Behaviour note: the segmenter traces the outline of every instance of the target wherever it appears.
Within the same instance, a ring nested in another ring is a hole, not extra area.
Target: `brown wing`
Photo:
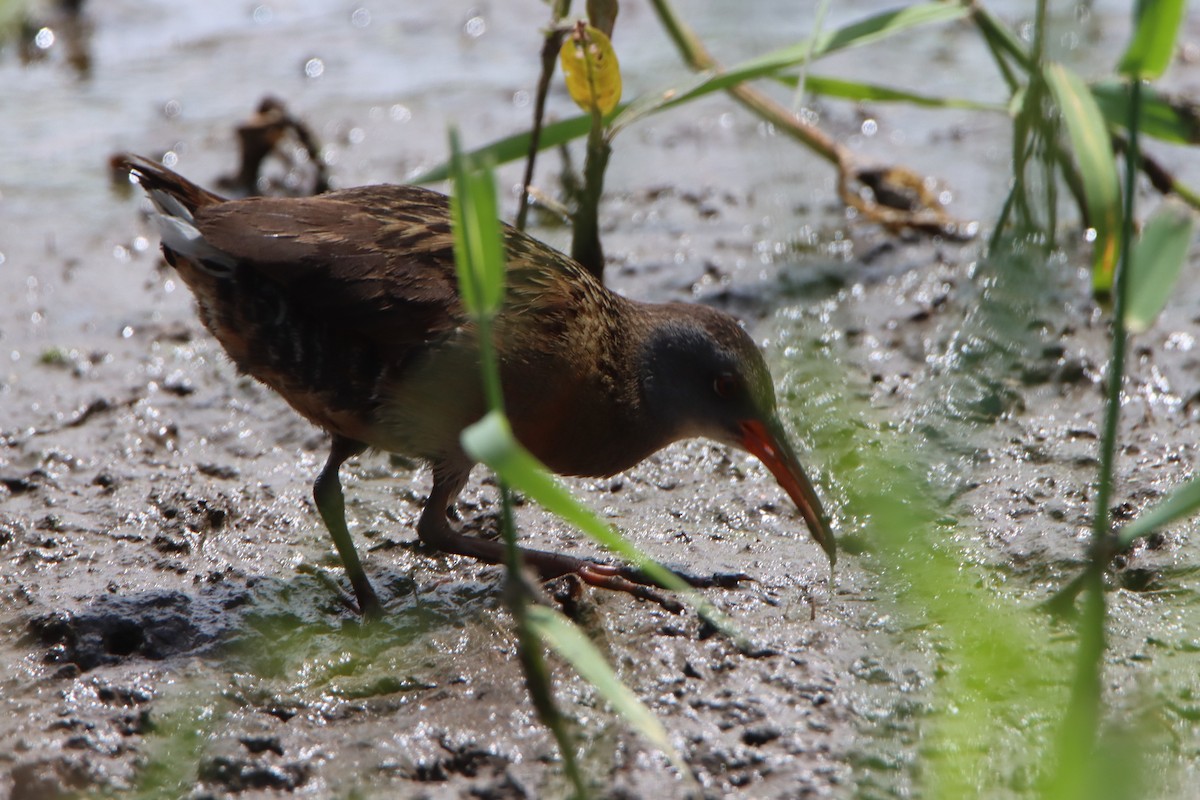
[[[273,284],[292,309],[349,334],[368,337],[385,351],[401,355],[408,349],[441,336],[462,324],[462,313],[454,270],[448,206],[444,196],[412,186],[380,186],[352,189],[309,198],[250,198],[199,208],[195,215],[195,224],[206,242],[235,259],[240,267]]]

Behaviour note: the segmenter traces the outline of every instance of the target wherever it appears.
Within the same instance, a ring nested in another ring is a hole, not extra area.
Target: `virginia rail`
[[[166,259],[194,292],[201,320],[240,368],[275,390],[299,413],[332,435],[330,454],[314,485],[314,500],[345,566],[362,612],[376,615],[382,608],[358,557],[346,524],[339,468],[368,447],[422,459],[432,465],[433,487],[416,528],[422,542],[439,550],[499,564],[503,559],[503,543],[462,534],[448,516],[474,464],[460,447],[459,434],[485,412],[474,327],[464,313],[457,289],[448,198],[415,186],[370,185],[311,197],[225,200],[148,159],[126,154],[114,163],[129,170],[151,197]],[[605,477],[627,469],[674,441],[699,435],[746,450],[763,461],[797,505],[815,539],[834,562],[836,546],[825,514],[778,421],[772,382],[760,351],[732,317],[703,305],[638,303],[611,292],[575,261],[506,225],[507,295],[495,326],[507,412],[516,438],[554,471],[565,475]],[[543,551],[522,550],[524,560],[546,579],[573,572],[590,584],[651,597],[635,571]]]

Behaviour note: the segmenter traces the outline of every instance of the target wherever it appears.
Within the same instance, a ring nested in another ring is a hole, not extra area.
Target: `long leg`
[[[503,563],[505,555],[503,542],[466,535],[457,530],[447,516],[447,511],[465,485],[470,468],[457,468],[444,463],[435,466],[433,473],[434,481],[430,496],[418,523],[418,533],[422,542],[443,552],[473,557],[488,563]],[[630,567],[603,564],[554,552],[520,548],[521,557],[527,565],[537,570],[541,578],[546,580],[573,573],[590,585],[628,593],[640,598],[653,601],[672,611],[677,611],[683,607],[650,588],[652,582],[637,570]],[[734,575],[699,578],[681,575],[684,580],[696,587],[734,585],[746,576]]]
[[[313,485],[314,498],[319,512],[333,540],[356,596],[360,610],[365,617],[377,618],[383,614],[382,606],[362,566],[346,524],[344,499],[339,477],[340,466],[348,459],[363,452],[367,447],[363,443],[334,434],[328,459]]]

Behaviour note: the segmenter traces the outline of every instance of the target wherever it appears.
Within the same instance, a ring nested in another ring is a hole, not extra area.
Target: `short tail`
[[[112,159],[113,168],[124,169],[134,176],[146,192],[158,213],[154,218],[160,233],[164,249],[172,251],[192,260],[216,275],[228,274],[236,262],[232,257],[208,244],[196,226],[195,213],[203,207],[225,202],[224,198],[197,185],[164,166],[141,156],[130,154],[119,154]]]
[[[196,210],[205,206],[222,202],[226,199],[204,189],[159,163],[135,154],[119,154],[113,158],[113,166],[131,173],[148,194],[160,213],[190,219]]]

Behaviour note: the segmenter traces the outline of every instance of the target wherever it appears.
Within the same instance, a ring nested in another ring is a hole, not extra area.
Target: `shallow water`
[[[146,764],[178,770],[155,779],[222,792],[458,796],[471,787],[507,797],[561,794],[551,746],[522,696],[496,571],[408,547],[426,476],[372,457],[346,470],[351,524],[392,613],[366,637],[331,589],[341,575],[307,497],[323,439],[258,385],[238,377],[194,319],[186,292],[157,264],[156,243],[133,202],[109,188],[105,161],[116,150],[175,154],[179,170],[207,185],[237,167],[233,128],[270,92],[315,129],[338,185],[404,180],[444,157],[446,125],[458,124],[469,146],[524,128],[545,4],[164,3],[115,1],[87,6],[89,73],[69,66],[60,35],[40,62],[22,66],[12,45],[0,52],[0,478],[1,695],[10,722],[0,726],[0,793],[148,786]],[[959,583],[920,587],[873,545],[891,533],[903,539],[902,511],[934,516],[920,535],[977,590],[958,605],[1004,617],[1045,598],[1079,568],[1093,477],[1105,347],[1103,320],[1087,298],[1086,257],[1069,248],[1050,265],[980,261],[980,245],[897,241],[846,221],[835,205],[830,170],[720,97],[634,127],[617,140],[603,213],[612,284],[635,297],[708,301],[746,317],[770,353],[787,416],[837,517],[845,546],[835,582],[767,474],[748,459],[702,443],[674,448],[614,481],[577,482],[582,495],[668,564],[747,571],[757,582],[713,597],[767,653],[751,659],[684,619],[624,598],[595,597],[589,631],[665,723],[712,796],[904,796],[927,784],[958,708],[946,652],[971,653],[963,629],[987,623],[943,612]],[[1114,578],[1108,679],[1117,720],[1157,707],[1164,797],[1196,784],[1197,729],[1195,525],[1187,524],[1134,554]],[[943,180],[962,218],[992,220],[1008,187],[1008,122],[1002,115],[821,103],[822,124],[867,157],[902,163]],[[1195,282],[1185,281],[1157,328],[1135,343],[1117,498],[1141,509],[1194,468]],[[967,26],[916,32],[900,44],[845,52],[820,64],[820,72],[993,101],[1000,82]],[[556,672],[567,709],[584,724],[590,774],[628,796],[667,796],[681,789],[663,763],[564,668]],[[732,26],[727,2],[695,2],[680,9],[727,64],[791,42],[811,27],[812,9],[781,2],[746,4]],[[979,712],[998,720],[989,797],[1028,796],[1036,773],[1026,742],[1053,732],[1055,708],[997,702]],[[646,5],[624,3],[616,37],[629,96],[683,82],[686,75]],[[1123,39],[1125,7],[1107,2],[1055,21],[1059,53],[1086,74],[1103,73]],[[1021,663],[1068,669],[1071,630],[1039,618],[1026,624],[1045,648]],[[562,524],[522,507],[522,534],[543,546],[590,553]],[[490,487],[475,481],[465,498],[465,517],[483,526],[495,511]],[[1055,687],[1014,682],[996,695],[1061,699]],[[867,1],[835,4],[828,27],[880,8]],[[547,156],[537,179],[553,192],[559,162]],[[1196,92],[1194,71],[1177,70],[1172,85]],[[992,5],[1006,19],[1028,13],[1023,3]],[[1194,185],[1200,174],[1194,158],[1176,166]],[[544,226],[538,235],[564,245],[564,231]],[[551,110],[574,113],[560,90]]]

